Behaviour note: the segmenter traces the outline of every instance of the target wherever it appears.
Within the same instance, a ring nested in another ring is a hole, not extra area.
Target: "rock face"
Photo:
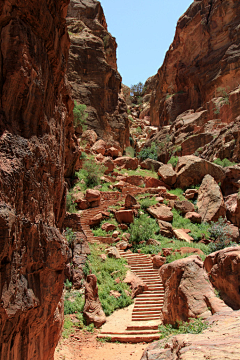
[[[64,172],[67,177],[72,176],[77,154],[77,149],[73,136],[72,113],[73,103],[69,97],[65,81],[65,73],[68,57],[69,41],[64,20],[67,10],[68,1],[34,1],[29,2],[8,0],[0,3],[1,43],[1,64],[0,71],[1,85],[0,132],[0,270],[0,358],[8,360],[38,360],[53,359],[54,350],[59,338],[63,317],[63,302],[62,295],[66,257],[66,245],[60,232],[65,214],[65,204],[66,188],[64,184]]]
[[[226,197],[225,202],[227,211],[226,216],[227,214],[227,219],[231,221],[231,222],[239,227],[240,227],[240,199],[238,195],[239,194],[233,194]]]
[[[193,334],[179,335],[169,338],[165,347],[166,339],[152,343],[145,351],[141,359],[142,360],[199,360],[212,359],[227,360],[225,359],[234,360],[238,360],[239,358],[240,345],[239,338],[240,315],[240,311],[224,312],[215,314],[208,319],[209,327],[201,334]]]
[[[240,309],[240,296],[239,292],[240,284],[240,280],[239,276],[240,272],[240,247],[232,247],[221,250],[208,255],[204,262],[204,266],[214,287],[220,291],[221,297],[225,302],[235,310]]]
[[[156,86],[151,99],[151,124],[163,126],[174,120],[180,114],[188,109],[192,109],[196,110],[217,96],[217,87],[222,87],[231,90],[238,86],[236,79],[240,75],[239,58],[239,36],[236,30],[236,26],[240,21],[240,4],[236,4],[234,0],[227,1],[217,0],[211,2],[205,0],[201,1],[194,1],[178,21],[174,40],[167,53],[163,65],[159,70],[156,76]],[[168,98],[165,94],[169,94]]]
[[[224,302],[215,296],[213,288],[209,282],[207,274],[203,269],[203,263],[198,255],[193,255],[186,258],[184,258],[162,266],[160,270],[160,275],[162,279],[165,291],[163,308],[162,310],[164,323],[174,324],[178,321],[186,321],[190,318],[195,318],[199,317],[206,318],[212,314],[221,310],[229,309],[224,303]]]
[[[173,153],[179,156],[194,154],[211,161],[217,158],[223,159],[227,158],[236,162],[240,161],[239,149],[240,139],[240,110],[238,105],[240,98],[240,89],[237,80],[240,73],[240,59],[238,25],[240,21],[240,4],[233,0],[195,0],[178,21],[174,40],[167,53],[163,64],[156,75],[150,81],[152,85],[149,90],[151,94],[149,115],[151,126],[159,126],[159,132],[149,140],[148,147],[152,141],[164,144],[158,160],[167,162]]]
[[[201,183],[205,175],[209,174],[215,179],[217,183],[222,182],[225,178],[225,173],[223,169],[219,166],[205,160],[199,158],[195,156],[191,155],[192,156],[184,156],[179,159],[176,170],[177,172],[177,178],[176,187],[186,188],[192,185],[197,185]]]
[[[86,319],[87,324],[94,323],[94,326],[98,328],[106,322],[106,317],[102,309],[102,308],[98,295],[97,279],[95,274],[91,274],[87,276],[87,281],[85,284],[85,303],[84,307],[83,314]]]
[[[113,143],[118,142],[123,150],[129,144],[129,129],[127,111],[126,105],[124,99],[119,95],[121,88],[121,77],[117,70],[116,55],[116,51],[117,45],[114,37],[108,32],[106,20],[100,2],[95,0],[71,0],[68,9],[67,24],[71,42],[70,52],[68,66],[68,79],[71,85],[73,97],[78,103],[86,104],[88,114],[87,123],[90,128],[94,130],[101,138]]]
[[[206,175],[203,180],[201,185],[199,189],[199,194],[197,203],[198,209],[199,214],[201,215],[202,221],[206,222],[213,221],[217,221],[221,217],[225,218],[226,214],[226,208],[222,194],[220,188],[212,176]]]

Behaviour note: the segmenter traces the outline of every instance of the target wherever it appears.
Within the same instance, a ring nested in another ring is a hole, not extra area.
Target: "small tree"
[[[87,129],[86,120],[88,116],[88,114],[86,111],[86,105],[82,104],[77,104],[76,100],[75,102],[74,100],[74,107],[73,111],[74,119],[74,126],[75,128],[79,126],[83,127],[82,128],[82,131],[84,131]]]

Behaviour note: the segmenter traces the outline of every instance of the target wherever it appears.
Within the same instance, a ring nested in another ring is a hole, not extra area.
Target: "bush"
[[[85,301],[81,294],[77,291],[73,292],[69,292],[65,297],[64,306],[64,315],[73,314],[77,312],[77,313],[81,313],[83,310]],[[71,300],[68,299],[70,298]]]
[[[209,229],[210,236],[215,239],[215,242],[210,243],[209,245],[209,249],[210,253],[213,252],[223,249],[230,246],[234,246],[237,244],[230,241],[229,236],[231,234],[231,230],[227,224],[227,220],[220,217],[217,222],[211,222],[211,226]]]
[[[144,94],[145,89],[143,84],[144,83],[140,82],[139,83],[135,85],[131,85],[130,90],[130,95],[136,97],[142,97]]]
[[[82,126],[82,131],[85,131],[87,128],[86,124],[86,120],[88,116],[88,113],[86,113],[86,105],[82,104],[77,104],[76,100],[75,102],[74,100],[74,107],[73,111],[74,119],[74,127]]]
[[[93,159],[89,159],[84,161],[83,168],[76,173],[75,175],[81,180],[83,179],[85,184],[85,189],[90,188],[92,188],[100,184],[101,178],[103,176],[106,169],[104,165],[100,164],[99,164]],[[82,185],[81,188],[83,188]]]
[[[88,257],[89,262],[89,266],[92,273],[96,274],[99,293],[99,298],[103,308],[103,310],[108,317],[114,310],[128,306],[132,303],[131,297],[126,294],[126,290],[129,291],[130,289],[128,285],[122,282],[126,275],[127,270],[126,266],[126,260],[121,258],[121,259],[108,258],[103,262],[99,255],[104,252],[99,249],[99,245],[90,245],[91,253]],[[121,295],[118,299],[110,295],[110,290],[118,291]],[[118,277],[121,281],[119,284],[115,281]],[[100,245],[103,251],[106,247],[105,245]]]
[[[219,158],[216,159],[212,162],[223,167],[233,166],[237,164],[234,162],[229,161],[227,158],[225,158],[222,160]]]
[[[130,146],[125,149],[126,156],[133,158],[134,158],[135,154],[134,148]]]
[[[172,165],[174,169],[177,165],[178,161],[178,157],[176,156],[177,157],[173,156],[172,156],[168,162],[168,164],[172,164]]]
[[[73,201],[72,195],[72,191],[71,191],[67,193],[66,200],[66,211],[71,213],[75,213],[77,212],[76,205]]]
[[[146,148],[144,148],[139,152],[138,156],[142,161],[147,159],[147,158],[155,160],[159,159],[158,158],[158,150],[157,146],[155,142],[152,142],[150,147]]]
[[[188,334],[186,333],[193,334],[198,334],[200,333],[208,327],[208,323],[206,322],[201,318],[196,319],[192,318],[189,318],[190,322],[180,322],[174,326],[170,324],[163,325],[159,325],[159,332],[161,333],[160,338],[161,339],[168,337],[172,335],[183,334]]]
[[[69,245],[71,245],[75,239],[76,238],[76,234],[75,231],[74,233],[72,229],[67,227],[63,234],[67,241]]]
[[[146,198],[144,199],[143,199],[139,201],[142,209],[144,209],[144,210],[150,207],[151,206],[156,205],[158,203],[155,198]]]
[[[139,218],[135,218],[134,223],[130,224],[129,232],[131,236],[129,241],[133,244],[135,245],[140,244],[138,243],[142,241],[146,241],[150,238],[154,238],[155,233],[159,231],[159,227],[158,226],[155,219],[150,218],[147,214],[141,214]]]

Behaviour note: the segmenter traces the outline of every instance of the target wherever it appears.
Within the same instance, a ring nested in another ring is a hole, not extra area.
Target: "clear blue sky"
[[[109,32],[116,38],[118,45],[117,55],[118,69],[123,79],[124,84],[130,86],[140,81],[144,83],[149,77],[155,74],[164,61],[165,54],[173,40],[178,19],[187,9],[194,0],[100,0],[106,17]]]

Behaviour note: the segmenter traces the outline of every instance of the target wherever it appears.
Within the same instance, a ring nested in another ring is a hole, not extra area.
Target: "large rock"
[[[190,212],[194,212],[195,209],[193,204],[190,202],[186,200],[182,200],[184,201],[175,201],[174,204],[175,209],[179,211],[182,215],[184,215]]]
[[[147,209],[148,213],[154,217],[155,218],[159,220],[161,220],[171,222],[173,219],[173,213],[172,213],[170,208],[164,205],[161,205],[157,206],[152,206]]]
[[[104,155],[106,150],[106,148],[107,146],[105,141],[101,139],[94,143],[95,144],[91,147],[91,151],[92,151],[97,154],[101,154]]]
[[[69,40],[65,23],[68,0],[48,1],[3,0],[0,4],[1,67],[0,140],[0,290],[0,358],[7,360],[53,360],[55,347],[59,341],[63,320],[63,293],[64,271],[66,260],[66,243],[61,233],[65,212],[66,188],[64,176],[72,178],[76,161],[80,154],[77,147],[77,140],[74,135],[72,112],[73,107],[65,77],[68,58]]]
[[[87,189],[86,192],[85,197],[86,201],[90,202],[88,203],[97,202],[100,206],[101,194],[99,190]]]
[[[167,340],[167,345],[166,342],[166,338],[160,341],[155,342],[148,346],[145,350],[141,360],[203,360],[210,359],[227,360],[225,359],[234,360],[239,360],[240,345],[239,338],[240,315],[240,311],[231,311],[226,312],[217,313],[207,319],[209,327],[200,334],[184,334],[173,336]]]
[[[235,310],[240,309],[240,296],[239,292],[240,286],[240,246],[236,247],[230,247],[213,253],[207,256],[204,262],[204,266],[214,287],[220,291],[221,297],[225,302]]]
[[[227,219],[237,226],[240,227],[240,199],[239,194],[233,194],[231,195],[230,195],[225,198],[226,212]]]
[[[115,214],[116,220],[120,223],[133,223],[134,219],[133,212],[133,210],[118,210],[120,211],[116,211]]]
[[[147,284],[134,273],[130,271],[128,271],[125,278],[123,282],[129,284],[132,290],[131,297],[134,298],[138,295],[143,293],[144,291],[148,290],[148,288]]]
[[[176,172],[173,169],[172,165],[171,164],[167,164],[162,166],[158,169],[158,174],[161,180],[166,184],[170,186],[172,186],[175,184],[177,176]]]
[[[202,221],[206,222],[213,221],[217,221],[221,217],[225,218],[226,214],[226,209],[223,197],[221,191],[220,187],[211,175],[206,175],[203,180],[201,185],[199,189],[199,194],[197,203],[198,211],[202,218]]]
[[[87,130],[85,131],[84,131],[81,137],[81,140],[85,142],[91,146],[93,146],[93,145],[96,141],[98,136],[97,135],[95,131],[93,130]]]
[[[145,177],[145,187],[148,188],[152,188],[165,187],[168,185],[162,181],[153,177]]]
[[[174,229],[173,231],[174,235],[178,240],[185,241],[189,243],[191,243],[194,239],[189,235],[188,234],[185,230],[186,229]]]
[[[195,318],[199,317],[206,318],[212,314],[221,310],[229,309],[224,303],[223,301],[216,297],[214,290],[208,279],[207,273],[203,270],[203,263],[200,257],[196,255],[190,256],[162,266],[159,273],[162,279],[165,291],[164,300],[164,304],[162,310],[164,323],[174,324],[178,321],[186,321],[190,318]]]
[[[114,162],[115,165],[118,166],[122,167],[126,169],[135,170],[138,168],[138,160],[137,158],[133,158],[124,156],[125,157],[120,157],[115,159]]]
[[[192,185],[197,185],[201,183],[204,176],[208,174],[212,176],[215,180],[218,183],[223,181],[226,175],[222,167],[210,162],[195,156],[191,155],[192,156],[186,156],[180,157],[176,168],[177,176],[177,180],[175,186],[183,189],[188,187]]]
[[[202,222],[202,218],[201,215],[195,212],[188,212],[187,214],[186,212],[185,218],[190,220],[192,223],[196,223],[200,224]]]
[[[160,162],[152,159],[149,159],[149,158],[145,160],[140,163],[140,167],[143,169],[151,170],[157,172],[159,168],[164,164]]]
[[[169,222],[161,220],[158,220],[158,224],[160,229],[160,234],[166,237],[171,238],[174,236],[173,229],[172,225]]]
[[[103,311],[98,295],[97,277],[93,274],[91,274],[87,276],[87,280],[85,283],[85,303],[83,311],[83,314],[86,320],[86,323],[89,324],[93,323],[95,327],[99,328],[100,327],[106,322],[106,317]]]
[[[99,137],[109,143],[110,147],[116,147],[120,146],[122,150],[129,145],[129,124],[126,104],[124,98],[120,95],[121,83],[121,77],[117,70],[116,55],[116,50],[117,46],[115,38],[108,32],[107,25],[103,10],[99,1],[71,0],[68,8],[67,23],[71,42],[68,66],[68,79],[71,85],[73,98],[79,103],[86,105],[88,116],[86,121],[89,128],[93,129]]]
[[[106,169],[104,173],[104,174],[108,174],[112,172],[113,172],[114,168],[114,164],[113,160],[109,157],[106,157],[102,162],[102,163],[105,167]]]
[[[125,200],[125,207],[126,209],[130,209],[134,207],[134,205],[138,204],[137,203],[137,201],[134,196],[133,196],[129,194],[127,194]]]

